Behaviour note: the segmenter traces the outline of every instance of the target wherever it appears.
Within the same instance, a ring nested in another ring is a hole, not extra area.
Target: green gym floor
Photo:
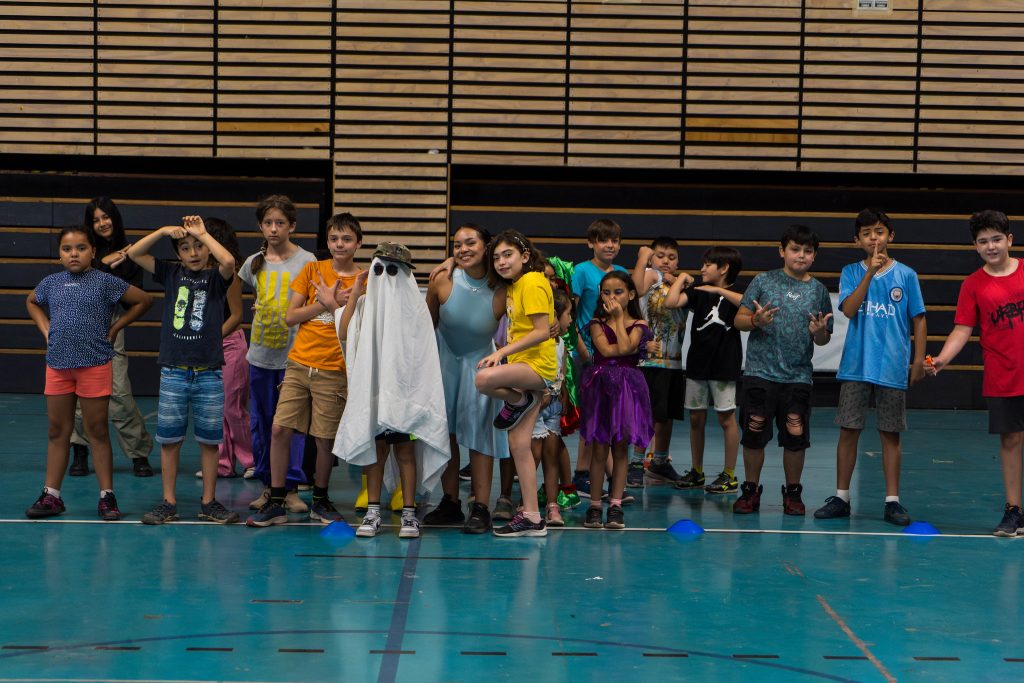
[[[1001,517],[1003,500],[996,439],[986,434],[984,413],[912,411],[904,446],[902,500],[915,520],[931,522],[941,535],[915,537],[882,522],[883,494],[878,436],[866,431],[852,490],[853,518],[818,522],[810,514],[834,489],[835,430],[830,409],[815,411],[804,479],[807,517],[782,516],[780,453],[769,451],[761,513],[740,518],[729,511],[734,497],[647,487],[627,509],[625,531],[583,530],[583,507],[566,513],[567,526],[541,539],[462,535],[457,528],[424,528],[421,540],[399,541],[395,522],[374,540],[323,537],[323,527],[294,517],[294,524],[263,529],[193,522],[199,499],[198,451],[193,443],[184,448],[178,499],[183,521],[162,527],[144,527],[138,520],[160,498],[159,478],[136,479],[115,445],[115,486],[125,521],[102,524],[95,517],[95,478],[66,478],[62,490],[69,512],[53,521],[31,522],[23,516],[42,486],[46,436],[45,404],[42,396],[0,394],[5,490],[0,506],[0,681],[384,681],[915,680],[944,681],[1024,679],[1022,541],[989,536]],[[359,475],[344,465],[335,469],[330,493],[351,523]],[[241,513],[261,489],[256,481],[220,479],[218,498]],[[682,471],[689,462],[686,424],[677,422],[673,446],[675,465]],[[709,426],[706,462],[712,475],[721,467],[721,437]],[[707,530],[701,535],[670,535],[665,528],[686,518]],[[143,412],[155,413],[155,399],[141,399]]]

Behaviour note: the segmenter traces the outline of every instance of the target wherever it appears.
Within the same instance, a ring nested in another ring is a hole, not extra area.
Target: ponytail
[[[250,268],[250,273],[254,276],[261,270],[265,264],[266,258],[266,254],[268,247],[268,240],[263,240],[258,254],[253,257]]]

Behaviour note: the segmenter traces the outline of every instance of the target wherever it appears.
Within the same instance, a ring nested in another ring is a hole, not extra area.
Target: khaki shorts
[[[320,438],[334,439],[347,401],[347,377],[345,371],[335,371],[313,368],[288,360],[273,421],[274,425],[285,427]]]

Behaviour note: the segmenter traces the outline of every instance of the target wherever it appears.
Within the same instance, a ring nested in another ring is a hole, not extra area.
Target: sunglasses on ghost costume
[[[389,276],[396,276],[398,272],[398,268],[396,264],[390,263],[385,267],[382,263],[378,263],[373,266],[373,273],[379,277],[385,270]]]

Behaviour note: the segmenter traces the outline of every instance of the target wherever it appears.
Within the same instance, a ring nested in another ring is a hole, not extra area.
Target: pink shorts
[[[70,369],[54,369],[47,366],[44,395],[59,395],[74,394],[83,398],[96,398],[110,396],[112,392],[112,363],[108,361],[105,365]]]

